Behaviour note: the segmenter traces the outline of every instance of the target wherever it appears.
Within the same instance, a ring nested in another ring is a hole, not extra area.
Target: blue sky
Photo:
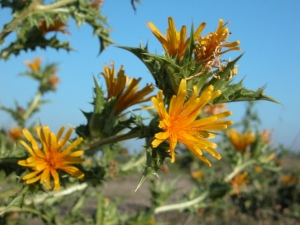
[[[167,18],[172,16],[179,30],[183,24],[190,29],[192,22],[197,26],[203,22],[207,23],[204,34],[215,30],[220,18],[231,22],[228,26],[232,34],[229,39],[231,41],[240,40],[242,51],[229,52],[222,58],[233,59],[241,53],[245,53],[238,63],[239,75],[234,78],[236,82],[245,77],[244,84],[248,89],[255,89],[267,85],[265,93],[279,101],[282,105],[264,101],[257,102],[255,109],[260,115],[263,127],[274,131],[273,140],[297,151],[300,151],[300,119],[298,111],[300,110],[299,91],[300,78],[299,74],[300,30],[300,13],[299,15],[300,1],[296,0],[285,1],[257,0],[249,1],[231,0],[227,1],[213,0],[206,1],[196,0],[141,0],[141,4],[135,4],[138,11],[134,12],[129,0],[106,0],[103,5],[102,14],[106,16],[109,24],[112,29],[111,38],[119,45],[137,47],[139,43],[148,44],[150,52],[159,54],[163,53],[163,48],[146,26],[146,22],[151,21],[165,34],[167,26]],[[18,76],[19,72],[24,72],[26,68],[23,61],[42,56],[45,62],[58,62],[60,69],[58,73],[61,82],[56,93],[46,94],[45,99],[50,99],[51,103],[44,105],[41,112],[37,113],[34,120],[50,125],[52,129],[56,130],[63,125],[72,125],[76,126],[86,122],[80,110],[91,111],[93,81],[92,76],[102,72],[102,67],[113,59],[117,68],[124,64],[126,74],[132,77],[142,77],[141,85],[154,82],[147,68],[132,54],[115,46],[111,46],[98,56],[99,44],[97,38],[93,36],[91,28],[84,24],[79,30],[71,20],[68,29],[72,35],[58,35],[65,40],[69,39],[76,52],[57,51],[50,49],[31,52],[24,52],[17,57],[13,56],[9,61],[0,61],[0,105],[12,106],[16,99],[21,105],[25,105],[34,94],[37,84],[27,78]],[[244,113],[246,103],[241,102],[228,104],[227,108],[233,111],[232,119],[238,121]],[[9,128],[13,125],[13,121],[5,112],[0,112],[0,125]],[[11,13],[7,10],[1,10],[0,29],[9,19]],[[5,44],[8,45],[13,37],[9,36]],[[99,80],[100,84],[104,85],[103,80]]]

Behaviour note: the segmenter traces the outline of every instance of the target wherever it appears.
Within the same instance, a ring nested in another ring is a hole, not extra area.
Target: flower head
[[[272,139],[273,132],[270,131],[266,129],[264,129],[261,134],[262,141],[265,143],[270,143],[271,141],[271,137]]]
[[[237,174],[230,182],[231,186],[232,184],[233,189],[233,193],[237,195],[239,195],[241,190],[244,186],[250,182],[248,178],[248,174],[247,172],[243,172],[245,173]]]
[[[48,126],[43,127],[39,126],[36,129],[41,143],[41,147],[37,142],[32,135],[26,128],[22,130],[25,137],[30,143],[31,147],[25,142],[21,140],[20,142],[27,150],[30,155],[30,157],[25,160],[18,161],[18,164],[25,167],[30,167],[33,171],[23,177],[27,184],[36,183],[34,182],[40,181],[40,185],[46,183],[46,189],[50,189],[51,185],[53,190],[60,190],[60,182],[59,175],[57,170],[60,170],[70,174],[80,179],[84,178],[84,174],[77,168],[70,164],[78,164],[84,161],[84,159],[78,157],[83,155],[84,151],[80,150],[74,151],[73,150],[82,140],[82,138],[78,138],[68,146],[66,148],[65,146],[70,137],[72,133],[73,129],[69,129],[65,136],[61,140],[61,137],[64,131],[65,127],[62,127],[56,135],[52,132],[50,130]],[[53,185],[50,184],[52,179],[53,177]]]
[[[104,66],[104,73],[100,73],[104,76],[106,82],[107,90],[107,98],[108,102],[112,97],[117,97],[117,100],[113,109],[113,111],[116,115],[120,113],[129,107],[133,105],[142,103],[150,100],[150,97],[146,96],[154,90],[154,85],[148,85],[138,92],[137,89],[139,88],[138,84],[142,78],[136,79],[125,76],[125,72],[122,65],[116,77],[115,76],[114,62],[111,62],[111,68],[107,66]]]
[[[281,177],[281,181],[285,184],[292,185],[296,184],[298,182],[298,178],[294,175],[285,175]]]
[[[254,172],[257,173],[261,173],[262,172],[262,168],[259,166],[255,166],[254,168]]]
[[[102,8],[102,7],[104,0],[92,0],[94,1],[90,2],[90,5],[91,7],[99,9]]]
[[[24,62],[27,67],[31,70],[33,71],[31,72],[37,72],[40,68],[42,59],[40,58],[34,58],[33,62],[31,64],[31,62],[26,60],[25,62]]]
[[[254,133],[250,132],[244,132],[243,134],[233,129],[229,129],[227,133],[229,137],[231,142],[234,146],[237,151],[244,153],[249,145],[253,143],[255,139],[255,137]]]
[[[217,64],[220,64],[219,60],[219,56],[229,51],[234,50],[240,50],[240,47],[237,46],[241,43],[238,41],[232,42],[228,42],[227,40],[230,34],[229,29],[225,27],[227,23],[223,24],[223,20],[221,19],[220,18],[218,26],[215,32],[212,32],[203,37],[201,36],[195,37],[196,41],[196,47],[194,52],[196,61],[199,63],[210,64],[208,65],[213,66]],[[222,48],[227,48],[227,50],[223,51],[222,52]]]
[[[195,179],[197,180],[203,177],[204,173],[200,170],[194,170],[191,172],[191,176]]]
[[[60,32],[64,34],[68,34],[69,32],[65,29],[66,25],[61,19],[57,18],[55,18],[53,24],[49,24],[49,26],[45,20],[41,20],[39,23],[39,27],[38,27],[41,32],[44,37],[46,33],[54,31],[55,32]]]
[[[8,133],[12,140],[15,141],[22,137],[23,135],[21,131],[21,127],[17,126],[14,126],[10,131],[9,129]]]
[[[50,76],[48,80],[48,83],[51,89],[52,90],[56,90],[57,86],[60,81],[59,77],[54,74]]]
[[[179,60],[180,61],[181,61],[186,51],[189,42],[189,38],[186,38],[187,34],[186,26],[182,26],[180,32],[176,30],[176,27],[174,21],[172,17],[169,17],[168,20],[169,28],[168,26],[167,31],[165,37],[157,28],[152,22],[148,22],[148,25],[152,32],[155,36],[161,43],[166,52],[170,57],[174,57],[177,56]],[[204,28],[206,23],[202,23],[198,28],[196,32],[195,31],[195,36],[198,36]]]
[[[175,148],[178,141],[185,145],[193,154],[208,165],[211,166],[211,164],[203,155],[202,150],[210,153],[215,158],[220,159],[221,155],[214,149],[218,146],[205,138],[214,138],[215,134],[209,131],[213,131],[225,129],[234,122],[227,120],[219,120],[231,115],[231,111],[228,111],[213,115],[209,117],[201,119],[196,119],[200,113],[201,109],[207,104],[221,94],[221,90],[213,91],[214,87],[211,85],[198,97],[198,90],[196,86],[193,87],[193,95],[185,102],[187,94],[186,85],[186,80],[182,79],[180,83],[177,95],[172,97],[168,111],[166,110],[163,99],[162,90],[159,90],[157,96],[152,98],[152,101],[157,111],[160,118],[159,127],[164,131],[155,134],[155,138],[152,143],[152,147],[155,148],[163,142],[168,139],[170,148],[169,151],[171,155],[171,162],[175,162]]]
[[[213,115],[219,113],[223,111],[225,111],[226,107],[226,104],[224,103],[220,103],[218,104],[208,105],[203,108],[203,111],[208,114]]]

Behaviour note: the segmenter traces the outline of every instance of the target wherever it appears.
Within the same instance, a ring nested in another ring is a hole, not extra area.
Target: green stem
[[[81,184],[77,184],[67,188],[67,189],[59,191],[53,192],[52,192],[50,196],[49,193],[44,193],[40,195],[39,195],[33,200],[28,200],[28,199],[24,201],[25,205],[28,205],[34,203],[34,204],[38,204],[43,202],[47,199],[52,199],[59,198],[59,197],[72,194],[74,192],[86,189],[88,186],[88,184],[87,183],[83,183]]]
[[[46,215],[42,213],[38,210],[36,210],[31,207],[24,207],[24,205],[21,209],[20,207],[13,206],[9,208],[6,212],[28,212],[34,214],[35,214],[41,217],[49,223],[47,224],[54,224],[51,222],[51,218],[50,218]],[[0,207],[0,212],[4,210],[6,208],[4,207]]]
[[[119,170],[124,172],[129,170],[140,165],[140,164],[144,163],[146,159],[146,155],[144,153],[141,157],[134,162],[130,161],[122,166]]]
[[[186,202],[174,204],[167,205],[158,207],[155,209],[154,210],[154,214],[157,214],[168,211],[177,210],[187,208],[198,203],[202,201],[208,196],[209,192],[210,191],[205,191],[198,197],[192,200]]]
[[[52,11],[60,7],[77,1],[78,0],[63,0],[47,5],[37,5],[35,9],[36,9],[37,12],[39,12]]]
[[[243,163],[240,165],[236,166],[234,170],[227,176],[226,176],[224,180],[225,182],[229,182],[233,177],[243,170],[248,166],[252,164],[255,164],[256,161],[254,160],[251,160],[247,161]]]
[[[22,208],[14,206],[13,207],[14,202],[18,202],[24,193],[28,192],[28,186],[27,186],[18,192],[18,196],[17,196],[12,200],[8,206],[4,206],[0,207],[0,216],[8,212],[27,212],[38,215],[48,222],[47,224],[52,224],[52,219],[48,216],[44,214],[43,214],[38,210],[32,209],[32,207],[30,207],[22,206]],[[54,192],[49,195],[49,193],[44,193],[38,196],[34,199],[30,198],[31,199],[25,199],[24,204],[27,205],[34,204],[38,204],[43,202],[48,199],[57,198],[74,193],[74,192],[86,189],[89,185],[87,183],[84,183],[75,185],[69,187],[65,190]]]
[[[35,110],[37,109],[38,105],[43,93],[40,91],[38,91],[35,96],[31,103],[25,112],[23,116],[23,118],[24,124],[34,111]]]
[[[17,164],[18,161],[26,158],[23,157],[23,158],[12,157],[14,158],[0,158],[0,165],[3,164],[1,165],[6,164]]]
[[[134,138],[140,137],[140,131],[133,131],[135,132],[130,132],[126,134],[114,136],[102,139],[98,138],[91,141],[82,147],[81,149],[87,152],[88,151],[96,150],[100,147],[107,144],[115,143],[121,141],[128,140]]]
[[[15,18],[8,24],[5,27],[0,33],[0,39],[4,38],[5,37],[16,27],[20,24],[21,24],[23,20],[31,14],[34,13],[36,5],[38,5],[40,2],[40,0],[33,0],[29,6],[24,10],[20,14],[20,15]]]

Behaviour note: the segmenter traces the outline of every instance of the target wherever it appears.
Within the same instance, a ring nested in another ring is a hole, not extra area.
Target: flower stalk
[[[108,144],[115,143],[121,141],[127,140],[140,137],[141,133],[140,131],[133,131],[126,134],[118,135],[109,137],[104,139],[96,138],[91,141],[90,141],[80,148],[86,152],[96,150],[102,146]]]
[[[32,114],[39,106],[41,97],[42,97],[43,93],[39,90],[38,90],[35,96],[31,102],[29,106],[25,112],[22,117],[23,121],[23,124],[20,125],[23,127],[24,127],[25,123]]]
[[[229,182],[234,176],[243,170],[247,167],[251,165],[256,163],[256,160],[252,159],[250,160],[249,160],[235,167],[235,169],[228,175],[224,178],[225,183],[226,182]]]
[[[155,209],[154,210],[154,214],[158,214],[164,212],[176,210],[178,210],[182,209],[187,208],[196,204],[204,200],[209,195],[209,191],[204,191],[200,196],[192,200],[186,202],[174,204],[167,205],[158,207]]]

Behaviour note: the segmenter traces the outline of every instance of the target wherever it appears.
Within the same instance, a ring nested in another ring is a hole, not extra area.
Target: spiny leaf
[[[150,148],[146,148],[146,165],[145,165],[143,173],[135,191],[136,192],[143,183],[149,176],[154,175],[158,176],[157,173],[157,169],[153,167],[152,158],[153,160],[152,149]]]
[[[103,111],[105,102],[104,93],[98,84],[98,83],[94,76],[93,78],[95,86],[94,91],[95,95],[93,104],[94,106],[94,113],[100,114]]]
[[[280,104],[278,101],[264,94],[265,86],[259,88],[255,91],[246,89],[243,85],[242,83],[242,79],[239,83],[235,84],[228,85],[225,87],[218,89],[222,91],[222,95],[221,95],[213,101],[215,102],[213,103],[225,103],[241,101],[250,101],[265,100]]]

